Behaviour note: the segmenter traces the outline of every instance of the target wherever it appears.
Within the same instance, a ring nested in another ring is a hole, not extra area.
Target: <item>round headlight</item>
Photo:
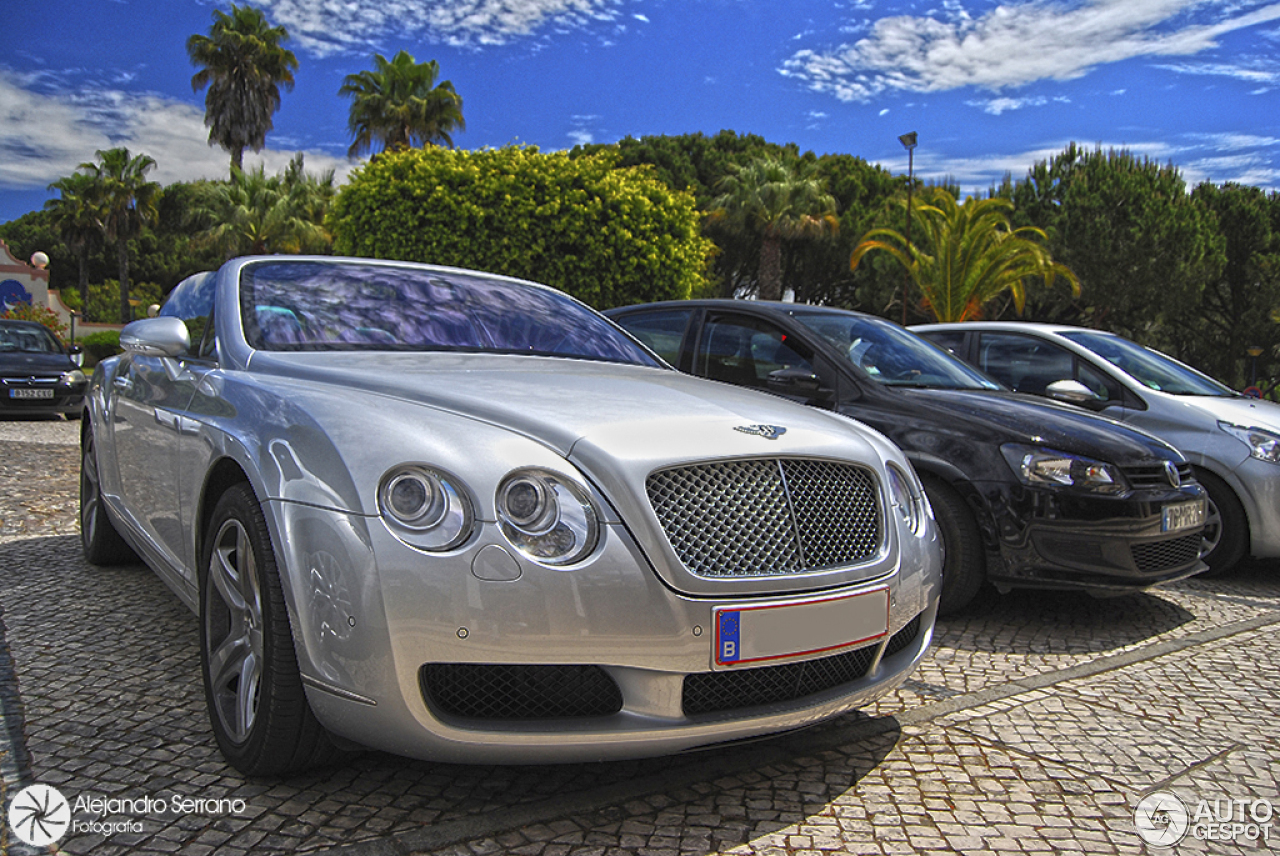
[[[514,547],[530,559],[550,565],[568,565],[586,557],[596,545],[599,535],[598,514],[585,490],[565,477],[543,470],[522,470],[508,476],[498,487],[496,505],[501,531]]]
[[[425,467],[411,465],[394,469],[384,476],[379,491],[379,505],[382,516],[409,544],[427,550],[447,550],[459,544],[469,536],[472,526],[472,510],[466,494],[447,475]]]

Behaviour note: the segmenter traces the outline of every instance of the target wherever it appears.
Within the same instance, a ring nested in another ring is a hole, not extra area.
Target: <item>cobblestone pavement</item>
[[[863,712],[778,738],[671,758],[625,763],[508,768],[429,764],[368,752],[333,768],[282,780],[246,780],[221,761],[205,721],[194,618],[146,568],[97,569],[83,562],[75,533],[77,424],[60,422],[0,423],[6,454],[0,466],[0,691],[0,771],[7,792],[34,782],[56,786],[73,801],[79,796],[164,800],[163,810],[106,817],[125,831],[73,832],[58,845],[66,853],[317,853],[559,856],[873,853],[1255,853],[1280,851],[1280,817],[1259,817],[1280,801],[1280,564],[1254,565],[1219,580],[1193,580],[1160,592],[1101,602],[1084,596],[1022,593],[987,600],[964,615],[940,622],[932,653],[906,686]],[[1135,831],[1134,806],[1152,790],[1174,794],[1193,817],[1192,831],[1232,832],[1204,824],[1204,811],[1245,821],[1234,841],[1205,841],[1190,835],[1172,849],[1147,847]],[[244,811],[174,809],[173,798],[244,801]],[[1248,840],[1273,823],[1275,843]]]

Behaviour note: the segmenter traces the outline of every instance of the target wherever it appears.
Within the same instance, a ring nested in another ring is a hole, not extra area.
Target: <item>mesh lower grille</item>
[[[469,719],[533,719],[607,716],[618,712],[622,706],[621,692],[610,676],[597,665],[498,665],[476,664],[427,664],[422,667],[420,677],[424,698],[431,707],[448,714]]]
[[[879,645],[870,646],[816,660],[728,672],[701,673],[687,676],[683,683],[683,709],[686,716],[724,711],[796,700],[860,679],[865,676]]]
[[[1153,573],[1177,568],[1189,564],[1199,557],[1202,541],[1200,532],[1161,542],[1131,546],[1133,560],[1138,570],[1144,573]]]
[[[852,564],[873,558],[882,540],[882,519],[874,476],[862,466],[808,459],[727,461],[670,469],[651,474],[646,490],[662,527],[678,557],[693,574],[710,577],[792,574]]]
[[[918,614],[892,637],[887,644],[884,656],[886,657],[894,655],[911,646],[919,634],[921,619]]]

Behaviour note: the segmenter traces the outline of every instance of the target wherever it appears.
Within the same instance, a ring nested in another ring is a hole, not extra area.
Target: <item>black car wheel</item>
[[[969,605],[977,596],[985,580],[986,554],[976,520],[964,501],[953,488],[936,478],[922,476],[922,481],[941,533],[943,548],[943,565],[939,614],[944,615],[955,613]]]
[[[103,504],[94,438],[91,431],[85,430],[82,437],[82,459],[79,496],[79,521],[83,554],[90,563],[101,566],[108,566],[137,563],[140,559],[115,528]]]
[[[274,775],[305,769],[330,760],[336,752],[327,734],[309,707],[299,672],[286,607],[265,518],[250,485],[242,483],[229,488],[216,505],[208,533],[200,577],[200,637],[205,693],[209,715],[218,746],[231,764],[246,775]]]
[[[1196,470],[1196,478],[1205,489],[1208,496],[1205,528],[1203,534],[1200,558],[1209,566],[1209,574],[1221,574],[1230,571],[1244,556],[1248,546],[1248,527],[1243,507],[1229,486],[1218,477],[1204,470]]]

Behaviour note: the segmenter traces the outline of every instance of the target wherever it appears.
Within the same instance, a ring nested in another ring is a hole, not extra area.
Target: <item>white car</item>
[[[1261,558],[1280,557],[1280,405],[1245,397],[1216,380],[1168,356],[1111,333],[1078,327],[1020,322],[967,322],[916,326],[911,329],[1013,389],[1069,401],[1153,433],[1177,447],[1193,465],[1197,480],[1207,489],[1209,504],[1203,559],[1213,571],[1226,571],[1247,554]]]

